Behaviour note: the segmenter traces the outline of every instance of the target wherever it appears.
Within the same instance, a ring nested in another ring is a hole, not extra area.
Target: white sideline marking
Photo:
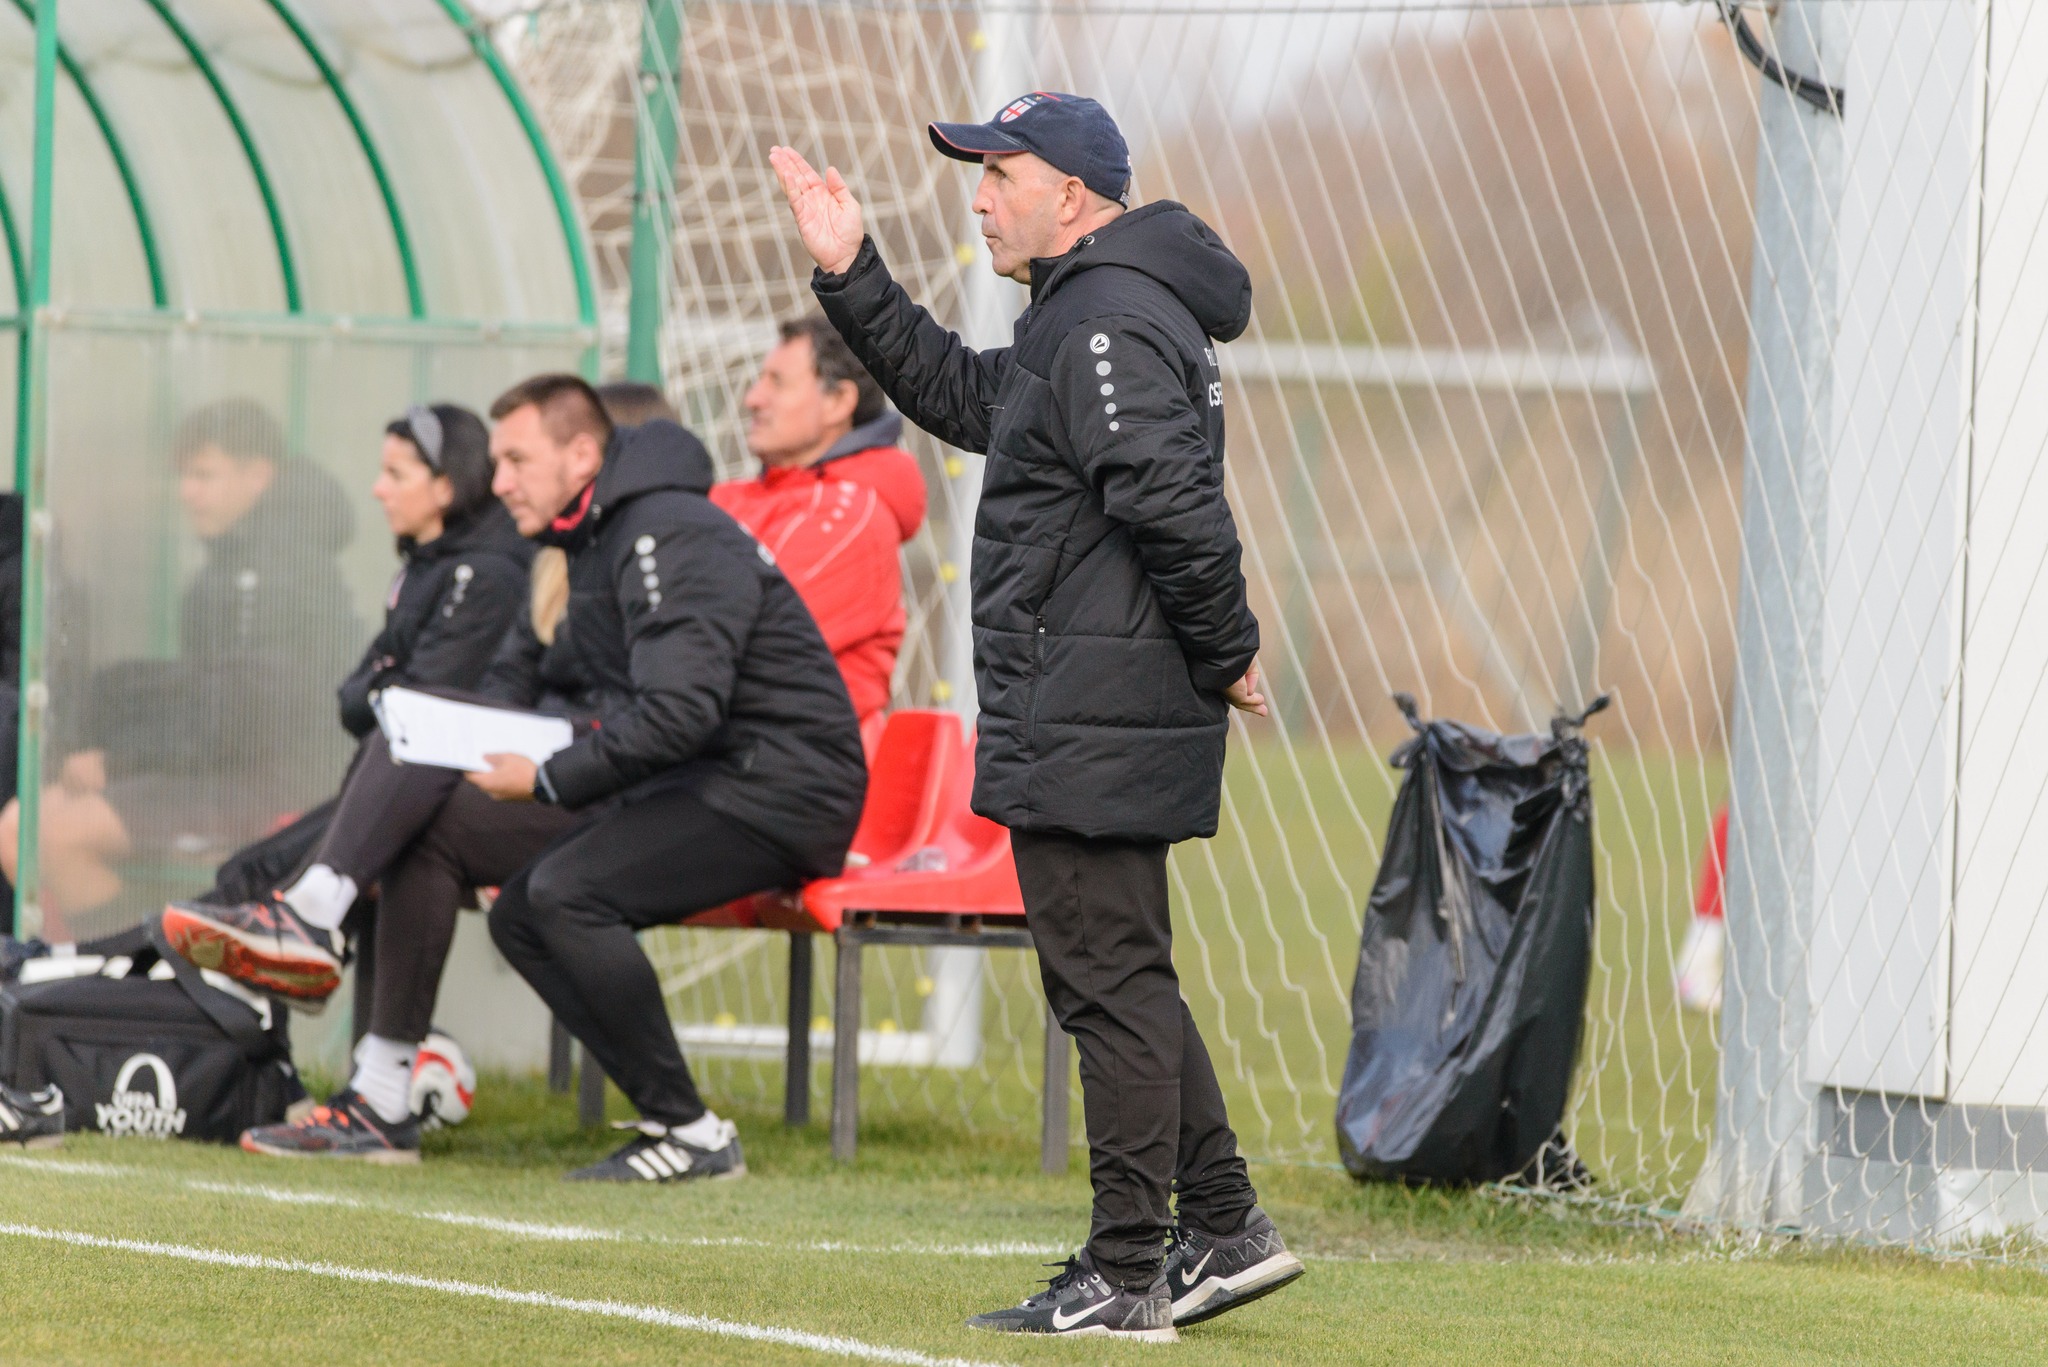
[[[627,1320],[716,1336],[789,1346],[836,1356],[915,1367],[998,1367],[961,1358],[936,1358],[921,1352],[867,1343],[857,1339],[726,1320],[622,1302],[573,1298],[472,1282],[148,1241],[124,1239],[0,1222],[0,1234],[79,1247],[120,1251],[223,1267],[293,1273],[359,1283],[385,1285]]]
[[[1012,1241],[959,1244],[920,1242],[868,1245],[837,1240],[775,1241],[733,1236],[676,1236],[582,1226],[531,1222],[451,1211],[424,1211],[336,1194],[264,1185],[190,1179],[182,1183],[187,1189],[214,1194],[253,1198],[282,1204],[359,1209],[477,1229],[523,1238],[558,1241],[632,1241],[693,1248],[753,1248],[771,1251],[987,1258],[1061,1255],[1071,1251],[1065,1245]],[[47,1170],[96,1176],[135,1175],[138,1169],[41,1160],[18,1160]]]
[[[517,1237],[564,1241],[617,1241],[626,1237],[621,1232],[577,1226],[537,1223],[452,1212],[416,1211],[418,1218],[464,1227],[476,1228]]]
[[[363,1203],[355,1199],[333,1194],[295,1191],[281,1188],[199,1180],[187,1180],[184,1185],[189,1189],[214,1194],[255,1197],[283,1204],[315,1205],[360,1208]]]
[[[29,1157],[21,1155],[0,1154],[0,1163],[43,1171],[106,1177],[137,1175],[141,1170],[122,1166],[84,1161],[71,1161]]]

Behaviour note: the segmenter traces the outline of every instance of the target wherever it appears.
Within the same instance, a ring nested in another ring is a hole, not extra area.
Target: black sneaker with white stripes
[[[1273,1223],[1260,1208],[1254,1207],[1238,1233],[1216,1236],[1176,1222],[1165,1266],[1165,1276],[1172,1299],[1173,1323],[1178,1326],[1200,1323],[1275,1292],[1304,1274],[1303,1263],[1288,1250]]]
[[[983,1313],[966,1320],[967,1327],[993,1332],[1118,1338],[1139,1341],[1172,1342],[1177,1340],[1166,1282],[1162,1277],[1145,1290],[1134,1291],[1111,1284],[1095,1267],[1086,1250],[1060,1264],[1048,1264],[1060,1269],[1042,1290],[1014,1307]]]
[[[26,1148],[47,1148],[61,1144],[64,1133],[64,1101],[62,1091],[53,1084],[33,1092],[21,1091],[0,1084],[0,1144],[16,1144]]]
[[[615,1122],[615,1128],[639,1130],[634,1139],[601,1162],[568,1173],[568,1181],[661,1182],[736,1178],[746,1175],[746,1166],[735,1126],[729,1121],[719,1121],[723,1142],[717,1148],[704,1148],[684,1141],[657,1121]]]

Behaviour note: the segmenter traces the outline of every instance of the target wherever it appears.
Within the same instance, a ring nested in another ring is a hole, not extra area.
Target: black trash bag
[[[1554,720],[1551,734],[1502,737],[1449,721],[1421,722],[1412,697],[1395,695],[1416,734],[1391,760],[1406,772],[1392,812],[1385,850],[1365,914],[1352,1000],[1354,1035],[1336,1108],[1340,1156],[1354,1176],[1455,1183],[1489,1182],[1513,1177],[1576,1188],[1590,1183],[1559,1128],[1579,1043],[1591,960],[1595,888],[1587,754],[1579,728],[1609,700],[1597,698],[1582,715]]]

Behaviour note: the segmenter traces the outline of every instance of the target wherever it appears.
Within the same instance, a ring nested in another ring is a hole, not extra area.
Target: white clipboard
[[[457,701],[401,687],[382,689],[372,707],[396,762],[486,773],[491,767],[483,756],[498,753],[520,754],[539,764],[571,744],[574,735],[570,723],[560,718]]]

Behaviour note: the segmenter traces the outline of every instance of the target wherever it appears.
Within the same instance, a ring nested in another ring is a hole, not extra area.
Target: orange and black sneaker
[[[252,1128],[242,1134],[239,1146],[247,1152],[272,1156],[350,1159],[381,1164],[414,1164],[420,1162],[420,1128],[416,1116],[397,1122],[384,1121],[353,1089],[344,1088],[298,1121]]]
[[[247,985],[296,1003],[322,1003],[338,988],[344,956],[342,935],[305,922],[278,894],[264,901],[221,906],[192,902],[168,903],[161,917],[162,930],[171,947],[198,968],[214,970]]]

